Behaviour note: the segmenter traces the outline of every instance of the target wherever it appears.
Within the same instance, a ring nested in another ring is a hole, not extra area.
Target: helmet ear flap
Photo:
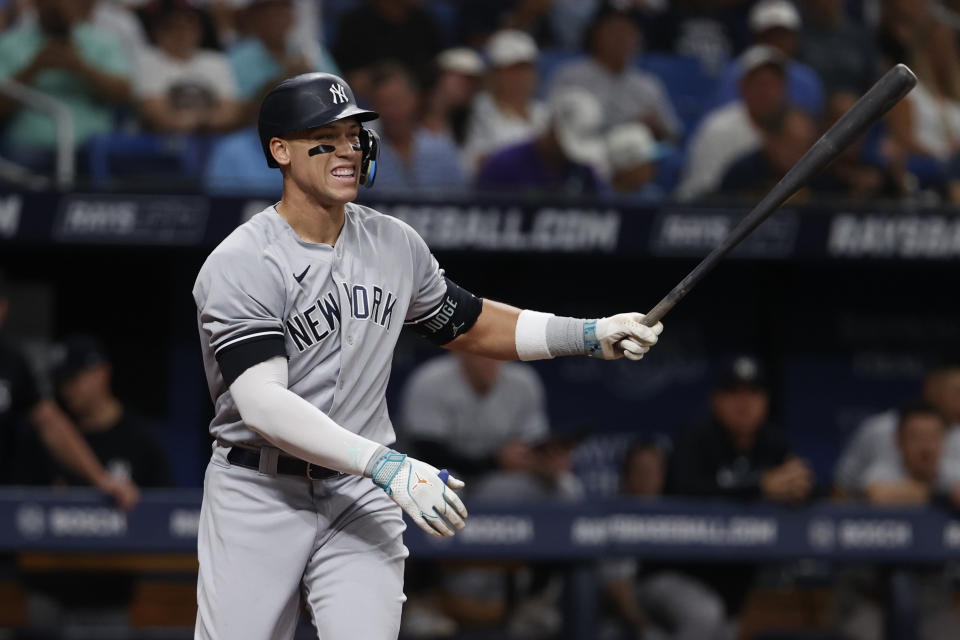
[[[359,182],[360,185],[368,188],[373,186],[376,175],[377,162],[379,154],[380,139],[378,133],[375,131],[361,127],[359,137],[362,152]]]

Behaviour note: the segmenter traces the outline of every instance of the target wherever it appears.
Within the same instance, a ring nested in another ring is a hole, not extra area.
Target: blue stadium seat
[[[680,180],[681,173],[686,159],[686,149],[681,146],[674,149],[671,153],[660,160],[657,164],[657,174],[654,182],[668,195],[673,192]]]
[[[684,125],[686,135],[690,134],[704,113],[703,107],[715,91],[716,80],[705,71],[700,61],[695,58],[663,53],[646,53],[639,62],[640,68],[657,76],[664,85],[673,104]]]
[[[439,29],[444,42],[444,46],[450,47],[455,45],[459,27],[459,16],[458,7],[455,3],[448,0],[432,0],[424,4],[424,8],[435,22]]]
[[[536,62],[539,80],[539,87],[538,94],[542,97],[546,97],[549,93],[554,75],[560,67],[585,55],[582,51],[558,48],[542,49]]]
[[[112,133],[93,138],[87,145],[88,163],[91,180],[95,186],[105,186],[117,178],[134,179],[138,177],[165,178],[175,181],[200,180],[208,142],[205,138],[197,136],[166,136],[149,133]]]

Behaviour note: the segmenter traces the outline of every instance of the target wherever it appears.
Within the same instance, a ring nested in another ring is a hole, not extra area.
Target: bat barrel
[[[886,73],[823,135],[764,197],[692,271],[646,314],[643,322],[649,326],[656,324],[669,311],[728,253],[808,181],[839,155],[848,146],[885,114],[916,85],[917,78],[906,65],[898,64]]]

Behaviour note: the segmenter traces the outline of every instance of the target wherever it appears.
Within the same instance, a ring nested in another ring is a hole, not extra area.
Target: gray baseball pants
[[[395,640],[398,634],[403,601],[403,568],[408,552],[401,539],[405,527],[400,508],[369,479],[347,474],[321,481],[272,474],[262,463],[260,471],[230,465],[225,456],[230,449],[216,444],[206,471],[198,540],[198,611],[195,632],[196,640],[289,640],[295,633],[302,595],[321,640],[360,638],[367,640]]]

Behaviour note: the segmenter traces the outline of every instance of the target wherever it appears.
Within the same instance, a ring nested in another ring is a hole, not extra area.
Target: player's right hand
[[[446,470],[440,471],[428,464],[395,451],[389,450],[375,463],[372,478],[414,521],[419,527],[432,536],[439,537],[453,536],[455,532],[451,525],[461,531],[465,526],[464,520],[468,515],[466,508],[454,491],[464,488],[464,483],[450,475]]]

